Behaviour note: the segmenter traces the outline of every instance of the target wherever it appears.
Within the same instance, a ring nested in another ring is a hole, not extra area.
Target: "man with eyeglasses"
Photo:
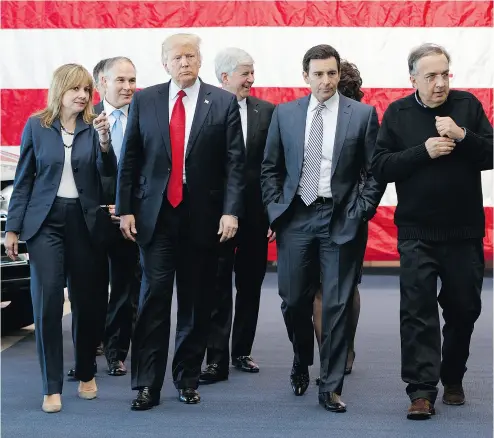
[[[440,379],[444,387],[443,403],[450,405],[462,405],[466,401],[462,384],[468,358],[471,335],[481,310],[481,293],[484,270],[483,239],[485,232],[481,171],[493,168],[493,129],[479,100],[467,91],[450,90],[450,56],[444,48],[433,44],[424,44],[412,51],[408,58],[409,71],[414,93],[391,104],[385,112],[378,138],[372,168],[375,178],[382,183],[395,182],[398,200],[395,216],[398,233],[398,250],[400,254],[400,319],[402,366],[402,378],[408,385],[406,390],[411,402],[407,417],[411,419],[428,419],[435,413],[434,405],[438,392],[437,385]],[[441,361],[441,339],[438,302],[442,308],[444,317],[442,356]],[[437,279],[441,279],[441,290],[437,296]]]

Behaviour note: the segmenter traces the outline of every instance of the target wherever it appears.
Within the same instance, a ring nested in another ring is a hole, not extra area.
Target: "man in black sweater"
[[[402,363],[402,379],[408,384],[407,391],[412,403],[408,411],[408,419],[425,419],[433,415],[439,379],[444,386],[443,403],[461,406],[465,401],[462,380],[465,372],[472,332],[481,310],[481,293],[484,269],[483,240],[485,232],[481,171],[493,168],[493,129],[479,101],[471,93],[449,89],[449,70],[450,56],[443,47],[425,43],[411,52],[408,59],[409,70],[415,93],[391,104],[385,113],[378,137],[372,168],[376,180],[385,183],[395,182],[398,201],[395,216],[395,223],[398,229],[398,250],[400,254],[400,290],[401,294],[400,317]],[[440,325],[437,301],[442,307],[445,324],[443,330],[442,363]],[[437,278],[441,279],[441,290],[437,297]]]

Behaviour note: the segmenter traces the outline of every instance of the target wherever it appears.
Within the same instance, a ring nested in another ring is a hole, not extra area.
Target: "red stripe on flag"
[[[5,29],[18,29],[75,28],[79,29],[126,28],[163,28],[261,26],[318,27],[492,27],[492,1],[354,1],[339,1],[102,1],[2,1],[1,27]]]
[[[397,249],[397,230],[394,221],[394,217],[395,207],[389,206],[379,206],[376,214],[373,219],[369,222],[369,231],[368,242],[365,255],[365,261],[399,261],[399,256]],[[484,239],[484,254],[486,260],[493,260],[493,207],[484,207],[486,223],[486,235]],[[276,243],[274,242],[268,247],[268,260],[273,261],[277,259]]]
[[[0,130],[1,134],[0,141],[0,146],[15,146],[20,144],[21,133],[28,117],[36,111],[46,106],[47,94],[47,89],[2,89],[0,93],[0,109],[1,121]],[[364,102],[375,106],[380,118],[387,107],[393,101],[410,94],[412,90],[408,88],[397,89],[383,88],[364,88]],[[308,94],[308,88],[291,88],[275,87],[263,88],[253,88],[253,95],[276,104],[292,100]],[[479,98],[491,122],[493,121],[493,89],[467,89]]]

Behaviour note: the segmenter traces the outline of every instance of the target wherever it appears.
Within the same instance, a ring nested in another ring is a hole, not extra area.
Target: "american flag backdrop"
[[[452,87],[471,91],[479,98],[492,123],[494,71],[492,33],[492,1],[373,1],[143,1],[85,0],[81,1],[1,1],[0,45],[2,53],[0,76],[1,96],[1,147],[11,152],[17,151],[23,126],[28,116],[45,105],[51,75],[56,67],[69,62],[81,63],[90,71],[100,59],[121,55],[131,58],[137,67],[138,88],[169,80],[160,62],[161,43],[169,35],[178,32],[194,32],[203,39],[201,79],[212,84],[217,83],[214,73],[214,58],[218,50],[231,45],[246,49],[255,59],[255,95],[274,103],[290,100],[307,94],[308,90],[302,78],[301,60],[306,50],[313,45],[324,43],[332,44],[344,58],[356,64],[361,72],[365,94],[364,101],[376,106],[380,117],[390,102],[411,92],[406,59],[410,48],[424,42],[443,44],[452,54]],[[394,186],[390,185],[371,224],[366,260],[397,260],[396,234],[393,218],[396,195]],[[492,260],[492,228],[493,186],[492,172],[484,172],[483,182],[486,217],[486,257]],[[275,247],[271,246],[269,258],[276,258]]]

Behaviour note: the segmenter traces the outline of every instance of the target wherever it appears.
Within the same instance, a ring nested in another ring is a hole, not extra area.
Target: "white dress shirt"
[[[73,174],[71,159],[72,146],[74,137],[75,136],[67,134],[63,129],[61,131],[63,142],[68,147],[64,147],[65,158],[60,182],[57,194],[57,196],[67,198],[78,198],[79,196]]]
[[[105,100],[103,100],[103,107],[108,117],[108,120],[110,124],[110,133],[116,120],[112,113],[116,108],[114,107],[109,103]],[[122,123],[123,133],[125,134],[126,127],[128,118],[129,106],[128,104],[120,108],[118,108],[122,113],[123,114],[119,117]]]
[[[242,129],[243,133],[244,145],[246,148],[247,132],[247,102],[245,97],[244,99],[238,102],[239,106],[239,109],[241,120]]]
[[[182,90],[187,94],[183,98],[183,104],[184,104],[186,121],[185,128],[184,157],[183,182],[186,183],[185,166],[185,157],[191,129],[197,104],[197,102],[200,86],[200,82],[198,78],[193,85]],[[178,93],[181,89],[173,81],[170,81],[169,94],[169,122],[171,119],[173,108],[178,98]]]
[[[331,98],[324,102],[325,107],[321,113],[323,120],[323,140],[321,164],[320,177],[319,181],[318,196],[323,197],[332,197],[331,188],[331,179],[332,161],[337,122],[339,106],[339,95],[337,91]],[[305,156],[312,120],[319,102],[313,95],[311,95],[307,113],[304,146],[304,156]],[[301,188],[299,185],[297,193],[300,194]],[[302,175],[304,171],[304,166],[302,166]],[[300,180],[303,180],[301,174]]]

